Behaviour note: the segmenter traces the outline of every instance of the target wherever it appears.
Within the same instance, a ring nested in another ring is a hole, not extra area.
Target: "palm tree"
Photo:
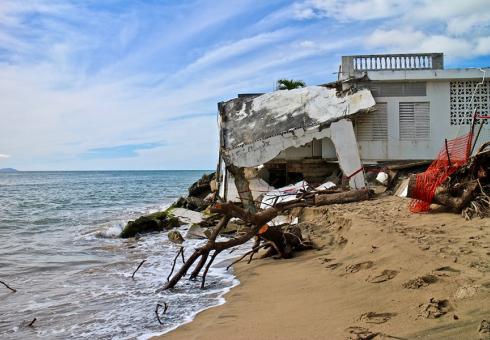
[[[300,80],[286,79],[281,79],[277,81],[277,89],[282,90],[290,90],[298,88],[305,87],[306,86],[305,82]]]

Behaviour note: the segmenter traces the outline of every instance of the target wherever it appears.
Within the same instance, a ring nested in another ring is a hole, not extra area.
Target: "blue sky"
[[[0,0],[0,167],[14,167],[25,170],[174,169],[209,169],[215,167],[217,152],[217,131],[216,118],[217,102],[234,97],[237,93],[270,91],[278,78],[304,79],[310,85],[323,83],[334,79],[341,55],[370,53],[445,52],[447,67],[467,67],[490,66],[490,7],[487,0],[446,1],[338,0],[261,1],[245,0],[236,1],[104,0]]]

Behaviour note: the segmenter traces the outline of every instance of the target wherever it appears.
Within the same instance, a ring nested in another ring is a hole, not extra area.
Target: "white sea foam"
[[[95,236],[97,237],[106,238],[114,238],[118,237],[121,233],[123,228],[123,224],[119,223],[116,223],[118,224],[111,225],[100,230],[95,232]]]

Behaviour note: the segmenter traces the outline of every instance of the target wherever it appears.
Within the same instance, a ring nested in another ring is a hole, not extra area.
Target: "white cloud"
[[[357,0],[349,1],[327,0],[307,0],[307,1],[295,3],[292,7],[292,14],[298,19],[306,19],[328,17],[341,21],[360,20],[367,20],[385,18],[400,14],[407,6],[406,2],[393,0]]]
[[[386,30],[381,29],[377,29],[365,39],[365,43],[368,47],[375,48],[384,47],[382,48],[399,49],[411,49],[416,46],[420,45],[427,36],[422,32],[409,29],[402,30],[398,29]]]
[[[368,36],[365,41],[366,48],[381,48],[391,53],[430,52],[443,52],[448,58],[465,58],[476,55],[481,54],[481,51],[476,51],[476,41],[460,38],[434,34],[435,35],[429,35],[421,31],[417,31],[410,28],[400,30],[396,29],[390,30],[384,30],[378,29]]]
[[[227,60],[233,57],[239,56],[255,50],[262,47],[266,48],[279,41],[282,41],[286,39],[290,39],[294,31],[290,29],[276,30],[278,31],[260,33],[260,34],[224,44],[208,51],[196,60],[190,64],[176,76],[180,76],[184,73],[195,72],[205,67],[208,67]]]
[[[459,17],[463,18],[474,14],[483,15],[488,14],[490,11],[489,5],[487,0],[467,0],[463,1],[459,0],[445,0],[442,2],[439,0],[419,0],[411,2],[407,1],[405,2],[410,4],[407,7],[408,11],[404,14],[408,17],[412,17],[415,20],[437,20],[446,21],[452,18]]]
[[[486,55],[490,54],[490,37],[482,37],[477,39],[477,44],[475,50],[478,54],[482,55]]]
[[[484,12],[463,16],[459,15],[454,17],[449,18],[447,22],[447,33],[455,35],[462,35],[476,31],[477,33],[481,33],[486,30],[487,30],[490,24],[490,12]]]
[[[490,36],[490,5],[487,0],[447,0],[443,2],[434,0],[397,1],[395,0],[307,0],[299,1],[288,7],[290,17],[300,20],[326,18],[325,21],[334,20],[343,24],[346,29],[351,29],[359,23],[374,22],[372,26],[363,26],[363,32],[357,32],[366,38],[364,46],[387,52],[444,52],[450,59],[478,57],[489,53],[485,44]]]
[[[469,0],[465,1],[455,0],[446,0],[442,2],[439,0],[414,0],[410,1],[388,0],[307,0],[295,2],[290,8],[290,13],[298,19],[306,19],[327,17],[341,21],[361,21],[394,17],[402,17],[407,18],[413,21],[423,21],[438,20],[445,21],[457,17],[464,18],[472,15],[481,16],[490,13],[488,0]]]
[[[0,159],[3,158],[10,158],[11,156],[7,154],[0,154]]]

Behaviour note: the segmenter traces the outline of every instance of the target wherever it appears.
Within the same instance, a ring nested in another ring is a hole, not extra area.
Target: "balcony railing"
[[[439,69],[443,69],[443,53],[419,53],[417,54],[396,54],[374,55],[367,55],[345,56],[342,57],[342,72],[349,75],[354,71],[369,71],[392,70],[416,70]]]

